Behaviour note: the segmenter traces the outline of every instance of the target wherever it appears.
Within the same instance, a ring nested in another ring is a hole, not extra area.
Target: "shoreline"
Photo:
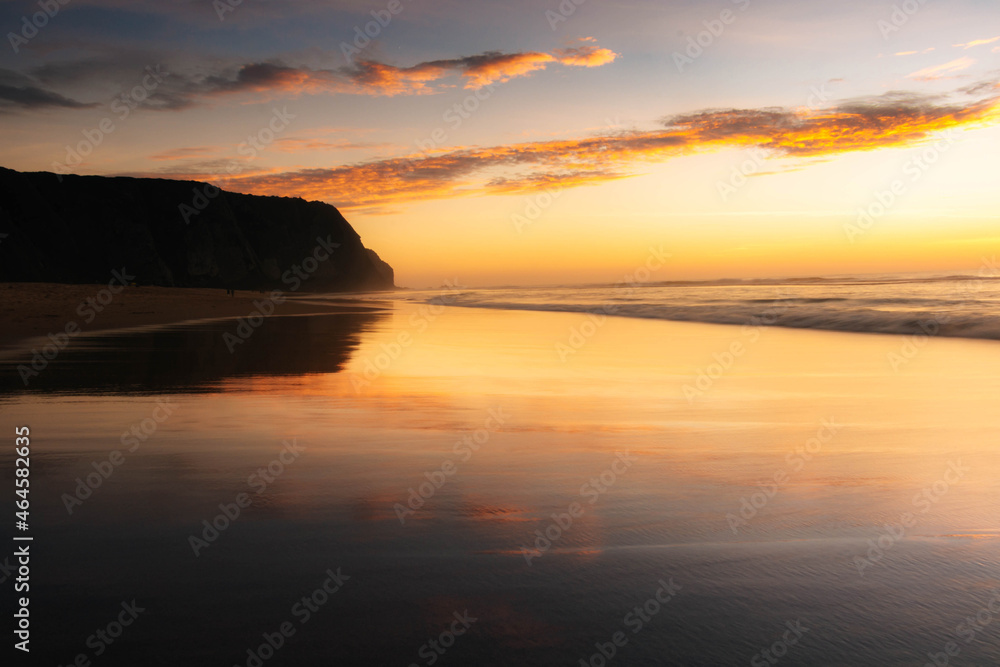
[[[0,318],[5,324],[0,330],[0,353],[15,352],[35,340],[47,341],[50,334],[57,336],[70,332],[66,328],[76,325],[74,336],[122,330],[185,324],[199,321],[237,319],[258,312],[255,303],[270,301],[272,292],[238,291],[230,297],[223,288],[201,288],[48,283],[20,283],[0,282]],[[298,316],[377,312],[385,309],[378,301],[391,300],[393,292],[281,292],[282,301],[275,305],[274,316]],[[758,323],[750,328],[873,336],[903,339],[930,338],[1000,343],[992,337],[954,335],[947,332],[890,332]],[[748,324],[637,316],[615,313],[601,315],[606,318],[697,325],[745,330]],[[563,310],[484,305],[447,304],[448,308],[478,311],[557,313],[582,316],[593,315],[591,311]]]
[[[232,297],[220,288],[185,288],[146,286],[136,287],[116,287],[117,292],[104,285],[41,283],[0,283],[0,318],[4,323],[0,333],[0,350],[9,351],[30,340],[64,333],[75,327],[77,336],[105,331],[152,326],[163,326],[198,320],[231,319],[248,316],[257,309],[254,302],[268,301],[272,292],[237,291]],[[293,297],[308,297],[312,293],[283,293],[284,301],[275,305],[275,314],[280,316],[373,312],[381,309],[349,300],[326,302],[299,300]]]
[[[876,328],[819,326],[804,324],[787,324],[779,321],[767,323],[758,315],[748,315],[744,321],[727,321],[704,319],[665,317],[602,311],[600,306],[596,306],[592,309],[562,309],[516,304],[471,304],[449,303],[447,307],[468,309],[517,312],[562,313],[598,318],[615,318],[633,320],[654,321],[738,328],[751,328],[755,329],[768,328],[798,331],[814,331],[867,336],[871,335],[921,339],[932,338],[994,342],[1000,342],[1000,334],[988,335],[965,335],[944,329],[940,325],[946,321],[939,322],[930,317],[919,321],[909,330],[880,330]],[[920,322],[927,323],[925,328]]]

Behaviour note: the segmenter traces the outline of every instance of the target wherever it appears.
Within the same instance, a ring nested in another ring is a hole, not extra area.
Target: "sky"
[[[0,165],[17,170],[201,180],[233,191],[321,200],[339,207],[366,243],[395,268],[398,285],[419,288],[450,283],[471,286],[617,282],[643,266],[652,252],[670,255],[656,281],[923,271],[975,273],[1000,250],[1000,190],[995,156],[1000,155],[1000,10],[995,0],[842,0],[674,0],[611,2],[596,0],[159,0],[0,1]]]

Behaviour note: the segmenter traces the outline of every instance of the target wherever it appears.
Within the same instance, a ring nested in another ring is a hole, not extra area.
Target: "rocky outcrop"
[[[390,265],[380,258],[378,254],[373,250],[365,248],[368,255],[376,269],[384,280],[388,281],[390,284],[394,284],[394,270]]]
[[[333,205],[295,198],[246,195],[219,190],[205,183],[141,178],[58,175],[46,172],[23,173],[0,168],[0,281],[84,283],[107,282],[113,269],[125,269],[136,283],[168,286],[317,291],[373,290],[394,289],[393,269],[372,251],[364,247],[359,236]]]

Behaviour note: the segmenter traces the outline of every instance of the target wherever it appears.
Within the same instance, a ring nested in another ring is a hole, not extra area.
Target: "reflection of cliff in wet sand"
[[[282,317],[254,318],[255,327],[246,319],[213,320],[141,330],[117,330],[76,338],[38,373],[26,374],[24,368],[31,368],[32,352],[9,354],[0,364],[0,394],[34,391],[61,391],[103,393],[158,393],[218,391],[220,383],[232,378],[255,376],[281,376],[339,372],[349,359],[363,331],[386,315],[374,309],[354,308],[337,314]],[[35,349],[49,341],[40,339]]]

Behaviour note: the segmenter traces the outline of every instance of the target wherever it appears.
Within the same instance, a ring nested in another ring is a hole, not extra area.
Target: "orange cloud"
[[[428,63],[423,63],[410,68],[401,68],[372,61],[361,61],[349,75],[350,80],[358,89],[345,91],[391,96],[402,94],[425,94],[435,92],[428,84],[435,82],[449,74],[448,70],[444,67]],[[325,92],[344,92],[338,85]]]
[[[931,81],[953,77],[947,76],[966,69],[974,65],[977,61],[968,57],[963,57],[943,64],[922,69],[906,76],[910,78],[921,81]]]
[[[244,93],[259,95],[290,94],[362,94],[387,96],[429,94],[438,92],[448,86],[447,79],[454,76],[462,77],[466,89],[474,89],[528,75],[556,63],[566,66],[598,67],[613,62],[618,54],[608,49],[590,44],[556,50],[554,54],[533,51],[514,53],[490,52],[452,59],[422,62],[409,67],[401,67],[371,60],[360,61],[352,66],[335,69],[314,69],[270,63],[246,64],[226,74],[219,74],[188,82],[184,93],[191,101],[200,96],[214,96]]]
[[[967,49],[982,45],[990,44],[995,42],[1000,41],[1000,36],[987,39],[974,40],[967,43],[962,43],[953,45],[954,47]]]
[[[595,184],[639,174],[643,165],[703,151],[733,148],[759,148],[779,157],[814,158],[853,152],[916,145],[944,130],[996,123],[1000,118],[1000,101],[994,81],[975,88],[992,96],[961,104],[941,104],[929,98],[896,94],[850,102],[823,111],[806,111],[778,108],[711,110],[665,118],[660,129],[624,132],[579,138],[530,142],[499,146],[455,149],[330,168],[307,169],[288,172],[266,171],[243,174],[226,181],[225,187],[243,192],[292,196],[328,201],[344,208],[375,208],[419,200],[528,192]]]
[[[613,62],[616,58],[618,54],[608,49],[589,45],[578,47],[559,49],[556,52],[559,62],[569,65],[588,67],[598,67]]]
[[[515,54],[485,54],[467,59],[463,74],[468,80],[464,88],[477,89],[496,82],[505,82],[513,78],[526,75],[531,72],[543,69],[550,63],[556,60],[551,54],[536,52],[528,52]]]

